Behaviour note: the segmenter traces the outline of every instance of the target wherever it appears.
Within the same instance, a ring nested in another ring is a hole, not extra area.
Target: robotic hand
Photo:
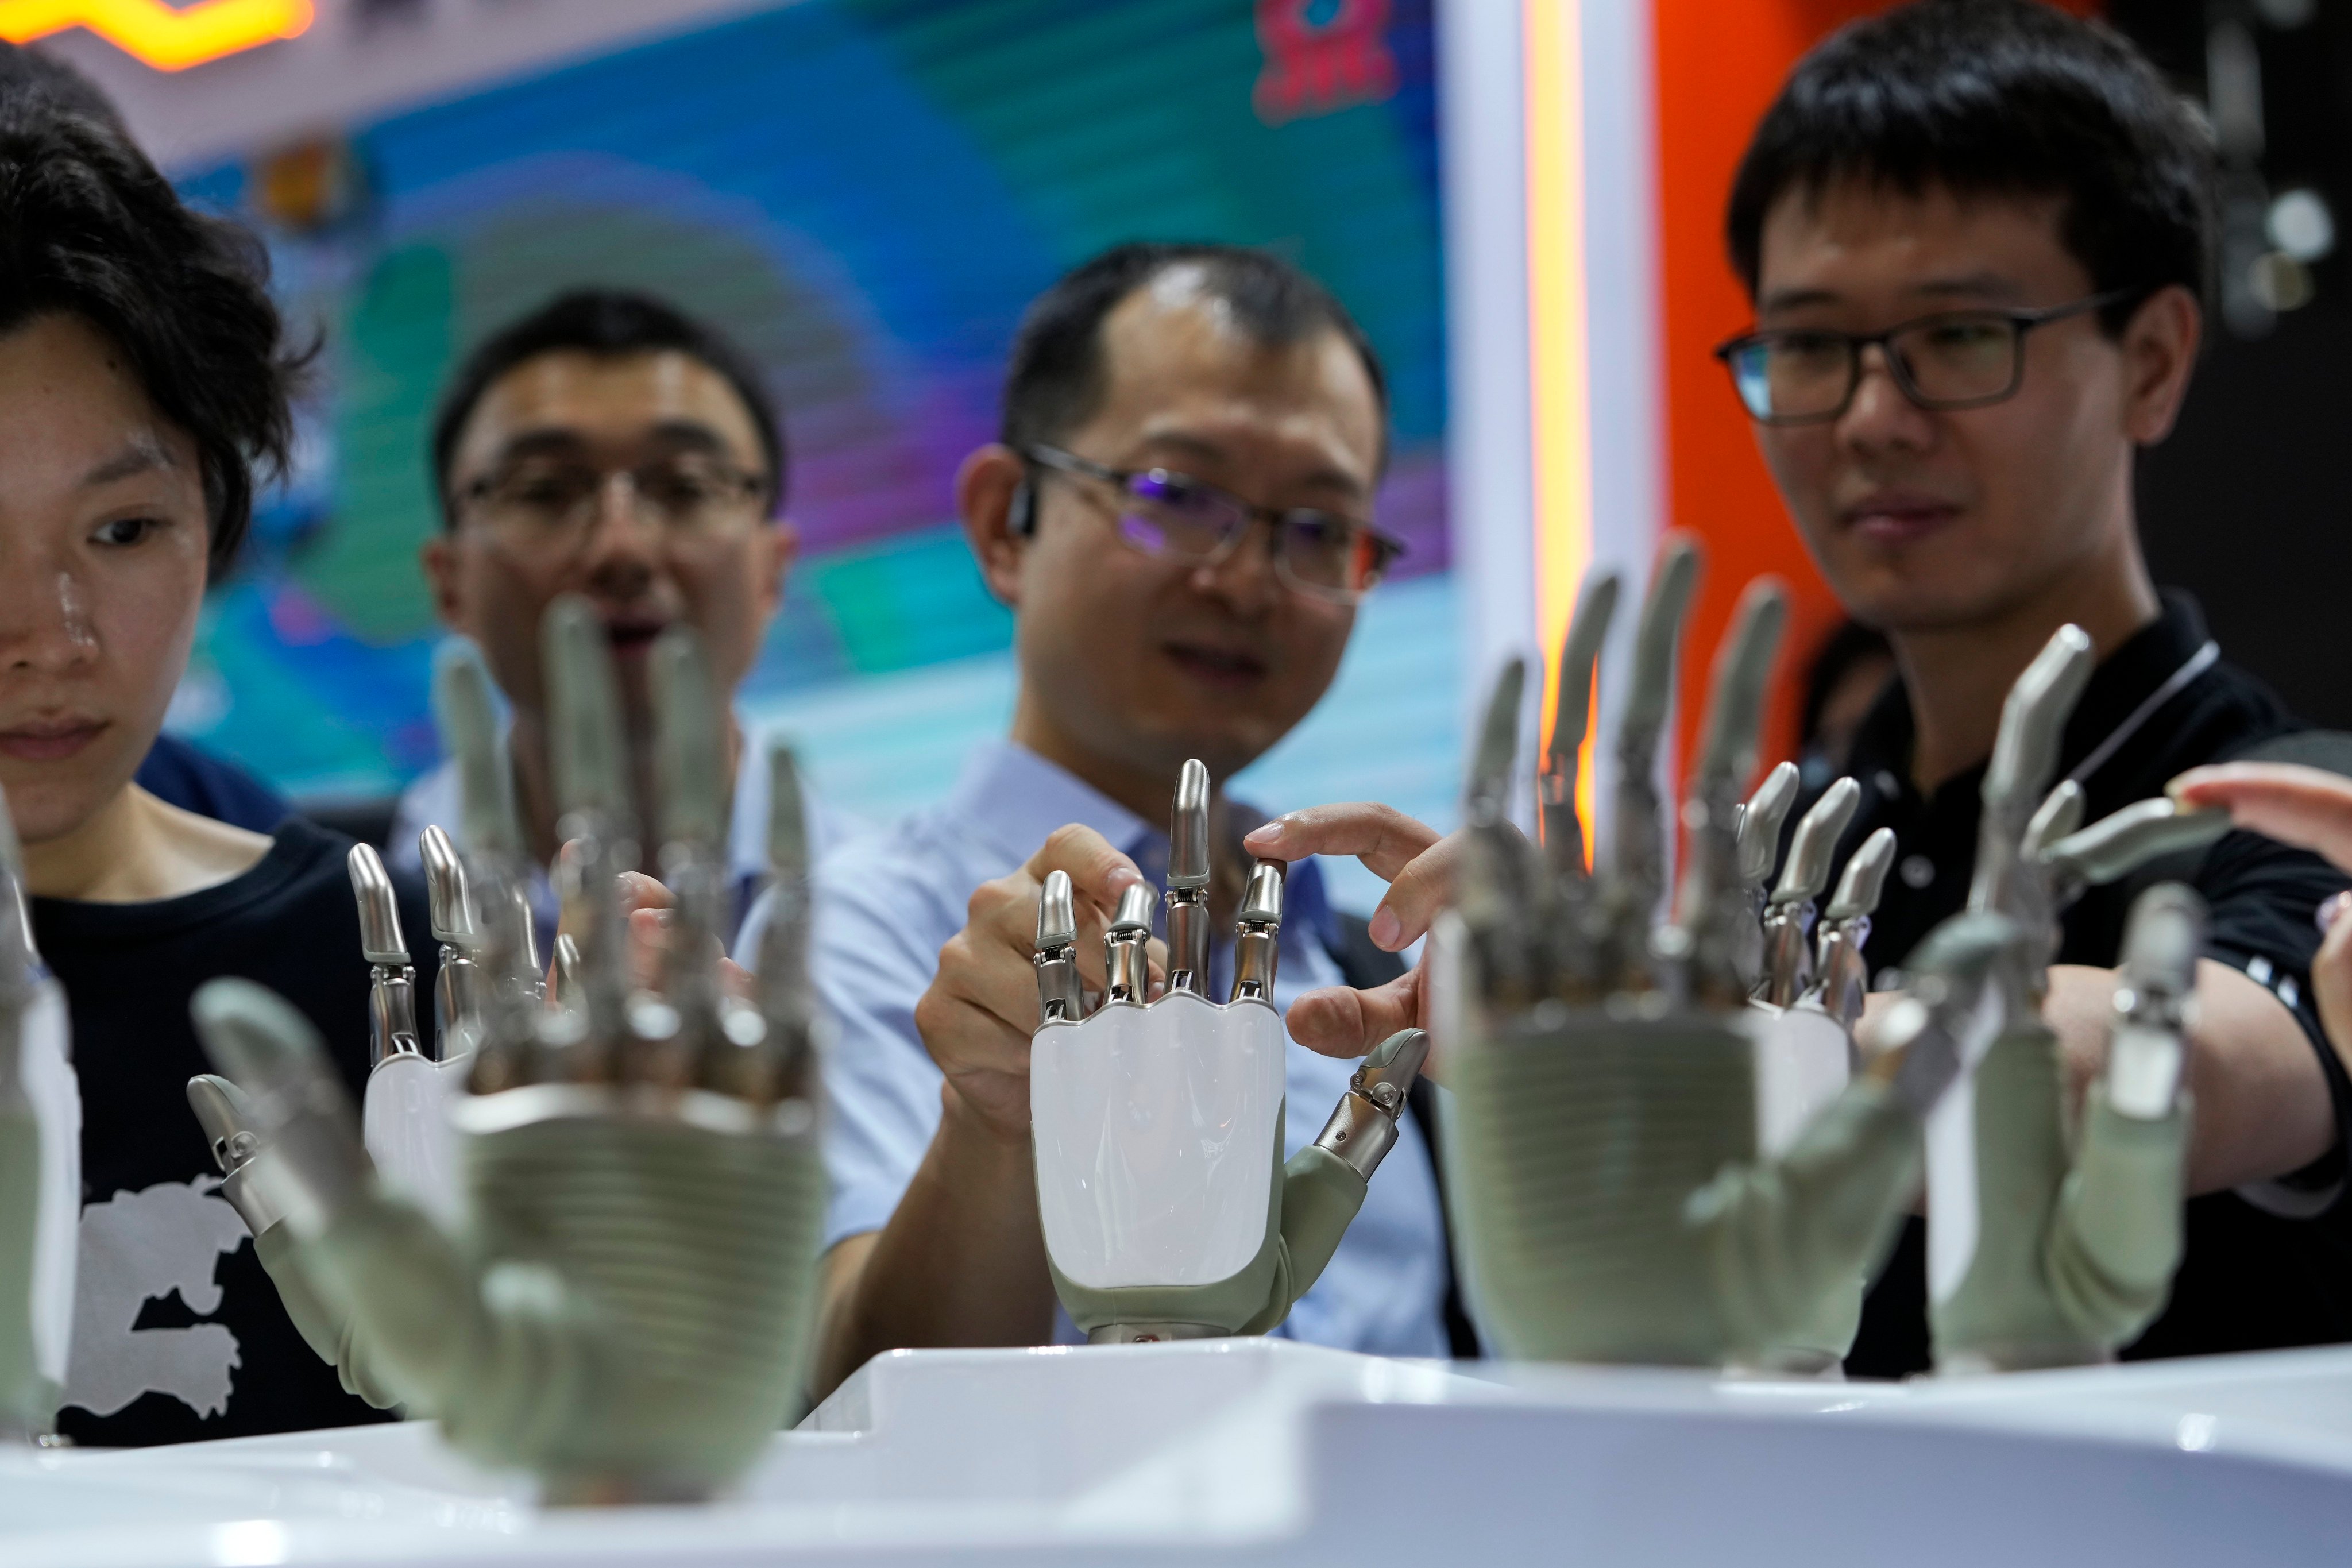
[[[1507,1355],[1544,1359],[1785,1366],[1846,1347],[1811,1343],[1858,1293],[1918,1179],[1922,1116],[1951,1075],[1932,1069],[1958,1001],[1924,1015],[1913,1037],[1879,1053],[1777,1152],[1761,1147],[1759,1015],[1749,1005],[1759,891],[1770,855],[1740,857],[1738,787],[1751,766],[1766,681],[1784,609],[1777,586],[1753,585],[1717,663],[1703,751],[1680,816],[1690,835],[1672,916],[1659,925],[1666,814],[1652,784],[1696,553],[1678,543],[1663,562],[1642,616],[1620,747],[1613,852],[1598,876],[1587,873],[1572,786],[1594,660],[1616,593],[1611,578],[1589,581],[1563,651],[1559,713],[1540,779],[1540,855],[1507,822],[1523,672],[1507,668],[1490,708],[1468,790],[1470,833],[1455,903],[1433,931],[1433,1019],[1453,1092],[1446,1144],[1458,1232],[1486,1319]],[[1817,812],[1777,907],[1780,959],[1802,941],[1801,919],[1786,911],[1811,900],[1841,811]],[[1958,977],[1980,975],[1992,952],[1982,944],[1954,961]],[[1860,909],[1839,915],[1850,936]],[[1773,816],[1768,795],[1750,818]]]
[[[62,990],[42,963],[34,942],[24,893],[21,853],[5,796],[0,795],[0,1438],[31,1436],[51,1431],[66,1378],[74,1303],[80,1199],[80,1100],[70,1059],[69,1026]]]
[[[449,1106],[464,1176],[464,1246],[376,1176],[347,1100],[310,1025],[275,995],[243,981],[215,981],[194,1006],[208,1050],[247,1100],[240,1121],[254,1152],[230,1148],[240,1190],[274,1212],[289,1239],[280,1267],[321,1308],[347,1374],[439,1421],[448,1440],[480,1461],[535,1471],[552,1502],[614,1502],[703,1498],[736,1478],[797,1405],[823,1203],[811,1004],[805,991],[805,846],[790,754],[777,751],[771,848],[782,896],[756,1005],[726,996],[717,979],[714,927],[727,796],[721,709],[693,634],[674,628],[655,647],[666,868],[679,900],[659,992],[633,988],[616,876],[636,860],[617,698],[601,626],[584,602],[565,598],[547,622],[562,833],[578,847],[564,889],[581,934],[578,997],[558,1008],[543,999],[515,875],[522,849],[499,759],[485,675],[470,658],[446,661],[439,673],[442,714],[466,788],[476,1013],[452,1018],[452,1032],[477,1040],[465,1086]]]
[[[1030,1088],[1041,1217],[1055,1289],[1074,1322],[1098,1344],[1262,1333],[1278,1325],[1323,1270],[1363,1201],[1370,1179],[1396,1138],[1396,1121],[1428,1051],[1422,1030],[1400,1031],[1370,1053],[1318,1140],[1283,1164],[1286,1036],[1274,1000],[1285,868],[1264,860],[1255,866],[1238,917],[1234,991],[1223,1005],[1209,1000],[1209,774],[1194,760],[1181,773],[1171,835],[1167,991],[1149,996],[1150,889],[1137,885],[1124,894],[1106,936],[1107,994],[1089,1015],[1073,952],[1078,932],[1068,875],[1052,872],[1042,893],[1034,948],[1042,1020],[1032,1044]]]
[[[2058,1040],[2041,1016],[2047,966],[2059,943],[2058,914],[2085,886],[2117,879],[2151,858],[2206,844],[2228,829],[2227,812],[2184,812],[2168,798],[2141,801],[2080,832],[2083,791],[2071,780],[2042,795],[2055,768],[2060,733],[2094,664],[2089,638],[2072,625],[2057,632],[2010,691],[1985,783],[1979,843],[1966,921],[1999,913],[2018,933],[1995,967],[1994,1020],[1929,1126],[1927,1168],[1930,1319],[1939,1371],[2015,1369],[2105,1361],[2161,1310],[2179,1254],[2189,1109],[2181,1087],[2187,1012],[2202,931],[2202,905],[2180,884],[2158,885],[2133,905],[2106,1068],[2089,1091],[2070,1160]]]

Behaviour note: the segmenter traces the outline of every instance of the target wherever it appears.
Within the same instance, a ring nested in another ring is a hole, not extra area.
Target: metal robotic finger
[[[1468,835],[1456,897],[1457,909],[1476,949],[1487,992],[1507,1005],[1531,1001],[1540,991],[1545,965],[1532,925],[1538,917],[1539,870],[1508,814],[1528,667],[1514,657],[1497,673],[1476,742],[1465,797]]]
[[[1648,936],[1664,891],[1667,816],[1657,785],[1658,752],[1673,695],[1677,652],[1698,569],[1698,548],[1687,535],[1670,535],[1642,610],[1618,739],[1612,856],[1613,883],[1608,892],[1610,987],[1620,990],[1648,989]]]
[[[1747,802],[1735,812],[1743,900],[1750,917],[1738,930],[1734,960],[1740,975],[1759,994],[1769,987],[1769,969],[1765,924],[1770,879],[1778,857],[1780,830],[1796,795],[1801,775],[1794,763],[1782,762],[1770,770]]]
[[[609,639],[595,608],[579,595],[564,595],[551,603],[542,624],[542,655],[550,689],[551,761],[561,838],[565,844],[559,890],[565,907],[564,924],[579,940],[583,961],[581,995],[566,1001],[584,1013],[582,1026],[560,1036],[542,1030],[549,1076],[583,1082],[607,1081],[648,1067],[632,1045],[628,1011],[631,971],[619,879],[638,868],[637,819],[631,797],[628,747]]]
[[[676,1087],[703,1081],[707,1068],[730,1055],[723,994],[716,962],[722,943],[718,931],[731,888],[724,850],[731,793],[725,752],[726,716],[700,637],[690,626],[674,626],[661,634],[652,649],[650,675],[656,717],[656,825],[660,844],[656,864],[674,901],[661,968],[660,997],[635,995],[630,1005],[636,1075],[646,1081]]]
[[[1785,761],[1774,765],[1739,811],[1738,827],[1740,879],[1759,907],[1764,904],[1779,856],[1780,831],[1798,795],[1801,775],[1797,764]]]
[[[462,863],[445,828],[430,824],[420,832],[419,847],[426,887],[429,925],[439,948],[435,994],[435,1059],[447,1061],[471,1054],[481,1026],[483,973],[478,960],[480,939]]]
[[[2056,631],[2012,687],[2004,703],[1993,752],[1982,785],[1982,815],[1968,908],[2008,914],[2033,939],[2053,932],[2055,924],[2046,877],[2040,867],[2024,862],[2022,847],[2057,766],[2059,743],[2066,722],[2095,662],[2090,639],[2081,628],[2068,624]]]
[[[1743,895],[1735,810],[1755,761],[1767,685],[1786,616],[1786,591],[1775,579],[1753,581],[1743,594],[1731,632],[1717,651],[1703,742],[1682,816],[1687,837],[1672,926],[1658,933],[1657,952],[1681,967],[1684,994],[1708,1005],[1729,1006],[1745,1000],[1748,989],[1738,963],[1740,931],[1753,920]]]
[[[1588,731],[1595,666],[1614,615],[1621,584],[1615,573],[1589,574],[1580,590],[1561,652],[1552,733],[1538,776],[1538,824],[1542,846],[1554,876],[1570,886],[1581,888],[1587,879],[1586,842],[1577,795],[1580,752]]]
[[[1149,944],[1156,895],[1149,884],[1139,882],[1129,885],[1121,893],[1115,915],[1106,935],[1107,1005],[1142,1006],[1150,1001]]]
[[[1234,981],[1230,1001],[1258,1001],[1271,1005],[1279,957],[1279,938],[1283,911],[1286,862],[1259,859],[1253,868],[1237,919]]]
[[[1827,882],[1832,853],[1859,804],[1860,787],[1852,778],[1840,778],[1800,822],[1780,884],[1772,892],[1765,922],[1766,959],[1766,1000],[1780,1007],[1791,1006],[1811,984],[1811,938],[1817,900]]]
[[[1315,1142],[1368,1182],[1396,1141],[1396,1126],[1412,1086],[1425,1066],[1429,1053],[1429,1036],[1420,1029],[1407,1029],[1391,1036],[1369,1054]]]
[[[583,961],[577,940],[567,931],[557,935],[553,943],[551,986],[548,1000],[558,1006],[578,1007],[583,994],[581,977]]]
[[[189,1079],[185,1089],[190,1107],[201,1127],[223,1179],[217,1192],[237,1212],[257,1237],[284,1218],[267,1194],[250,1181],[250,1169],[263,1144],[253,1128],[253,1113],[246,1094],[226,1078],[206,1073]]]
[[[1864,952],[1869,936],[1870,923],[1895,855],[1896,839],[1892,828],[1879,827],[1851,855],[1819,928],[1816,969],[1822,1006],[1851,1034],[1863,1016],[1870,978]]]
[[[1073,883],[1067,873],[1057,868],[1048,873],[1039,899],[1033,960],[1038,985],[1040,1026],[1078,1023],[1086,1016],[1075,948],[1077,935]]]
[[[443,881],[456,895],[436,922],[446,918],[445,937],[457,934],[461,915],[467,927],[463,948],[470,973],[447,993],[450,1021],[473,1025],[458,1037],[473,1042],[472,1086],[484,1093],[528,1081],[537,1069],[530,1021],[542,1001],[543,984],[522,874],[525,848],[512,795],[512,775],[499,732],[488,674],[470,645],[452,642],[437,658],[433,699],[445,746],[457,763],[462,814],[468,847],[461,876]],[[436,836],[429,832],[421,845],[434,864]]]
[[[1166,922],[1170,992],[1185,991],[1206,996],[1211,941],[1209,900],[1212,864],[1209,830],[1210,781],[1205,764],[1195,759],[1184,763],[1175,795],[1170,828]]]
[[[2206,925],[2205,901],[2183,883],[2163,883],[2140,895],[2130,914],[2110,1030],[2108,1060],[2104,1074],[2105,1100],[2119,1115],[2144,1122],[2168,1117],[2179,1103],[2187,1049],[2186,1034],[2192,1022],[2198,963],[2202,952]]]
[[[796,756],[789,743],[773,742],[769,753],[770,799],[767,847],[770,871],[771,917],[761,943],[757,1006],[761,1026],[755,1070],[736,1092],[754,1100],[814,1105],[816,1098],[818,1012],[809,968],[808,948],[814,913],[811,882],[813,858]]]
[[[401,927],[395,893],[384,867],[373,846],[362,843],[353,846],[346,858],[360,920],[362,954],[371,964],[371,1063],[380,1066],[395,1054],[424,1056],[417,1031],[414,989],[415,975]]]
[[[2105,884],[2121,879],[2154,858],[2207,846],[2231,830],[2231,815],[2226,809],[2185,810],[2168,797],[2159,796],[2137,802],[2088,826],[2068,834],[2041,849],[2038,858],[2063,888]]]

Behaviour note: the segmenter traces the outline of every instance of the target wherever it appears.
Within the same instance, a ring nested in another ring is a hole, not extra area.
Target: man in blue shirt
[[[1029,956],[1039,886],[1054,868],[1072,873],[1082,907],[1079,949],[1098,970],[1102,934],[1121,888],[1139,875],[1163,882],[1170,808],[1181,767],[1198,756],[1220,785],[1294,728],[1330,685],[1364,595],[1399,548],[1369,521],[1385,454],[1385,391],[1379,361],[1358,326],[1318,283],[1277,258],[1226,246],[1123,246],[1079,267],[1039,298],[1023,322],[1006,383],[1002,438],[968,457],[956,480],[959,510],[989,589],[1016,612],[1019,690],[1010,737],[980,749],[943,804],[831,856],[819,869],[814,972],[840,1037],[827,1061],[833,1198],[815,1384],[827,1390],[876,1352],[906,1346],[1035,1344],[1075,1336],[1055,1304],[1040,1228],[1028,1119],[1027,1050],[1038,1016]],[[1395,1354],[1446,1354],[1450,1275],[1434,1169],[1423,1131],[1410,1116],[1349,1234],[1285,1331],[1322,1343]],[[1349,981],[1350,933],[1330,910],[1311,860],[1291,870],[1276,1002]],[[1292,1045],[1287,1064],[1289,1150],[1311,1139],[1356,1064]],[[1219,794],[1213,804],[1213,930],[1230,932],[1250,860],[1239,839],[1263,817]],[[1231,984],[1231,943],[1213,957],[1213,995]]]

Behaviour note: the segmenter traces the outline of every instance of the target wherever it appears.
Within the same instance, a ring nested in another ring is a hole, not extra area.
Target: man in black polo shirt
[[[2084,787],[2089,820],[2153,794],[2190,765],[2269,750],[2305,728],[2263,686],[2221,659],[2191,598],[2153,588],[2137,544],[2132,483],[2136,450],[2168,433],[2193,371],[2211,229],[2210,153],[2195,123],[2145,62],[2112,33],[2025,0],[1928,0],[1843,31],[1800,63],[1752,140],[1730,199],[1728,244],[1756,305],[1758,329],[1720,350],[1806,545],[1850,614],[1888,634],[1901,673],[1858,731],[1849,768],[1864,790],[1847,845],[1882,825],[1895,829],[1899,855],[1866,952],[1882,977],[1965,900],[1975,851],[1982,777],[2007,689],[2056,627],[2073,621],[2091,635],[2101,660],[2066,730],[2060,769]],[[2212,907],[2191,1068],[2195,1110],[2186,1257],[2168,1308],[2126,1355],[2191,1354],[2352,1338],[2352,1235],[2340,1215],[2347,1079],[2306,1005],[2317,908],[2345,879],[2313,855],[2239,832],[2164,873],[2190,879]],[[2141,879],[2089,893],[2068,912],[2047,1006],[2078,1088],[2098,1064],[2125,912]],[[1898,1376],[1927,1366],[1923,1226],[1915,1221],[1871,1296],[1849,1371]]]

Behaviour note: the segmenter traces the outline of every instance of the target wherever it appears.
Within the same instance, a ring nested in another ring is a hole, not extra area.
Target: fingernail
[[[2352,908],[2352,889],[2337,894],[2322,903],[2315,912],[2315,923],[2323,933],[2328,932],[2347,910]]]
[[[1375,945],[1385,951],[1394,951],[1403,944],[1403,930],[1402,921],[1392,910],[1384,907],[1376,910],[1369,924],[1369,935]]]
[[[1244,844],[1256,848],[1270,847],[1280,844],[1286,836],[1286,825],[1283,819],[1277,818],[1261,825],[1245,836]]]

